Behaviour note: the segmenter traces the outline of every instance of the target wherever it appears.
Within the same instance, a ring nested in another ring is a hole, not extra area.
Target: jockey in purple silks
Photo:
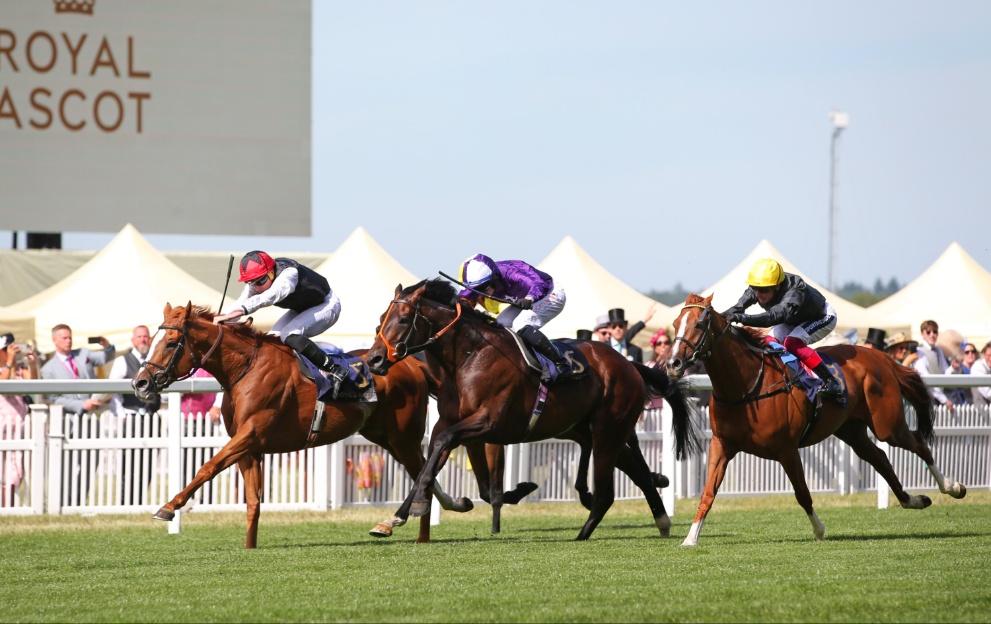
[[[556,287],[551,276],[520,260],[509,260],[496,262],[481,253],[467,259],[460,267],[459,280],[471,289],[462,290],[458,295],[473,304],[479,303],[487,310],[497,315],[496,321],[499,325],[510,328],[520,336],[524,342],[553,362],[560,376],[571,373],[571,365],[544,334],[539,329],[563,310],[566,300],[564,288]],[[500,302],[484,295],[510,302],[504,309],[500,309]],[[545,372],[544,381],[548,381],[549,373]]]

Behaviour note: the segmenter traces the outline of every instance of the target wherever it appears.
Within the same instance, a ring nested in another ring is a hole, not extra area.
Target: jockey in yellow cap
[[[841,393],[840,384],[830,372],[818,354],[808,345],[823,339],[837,326],[836,311],[820,292],[808,284],[799,276],[785,272],[776,260],[769,258],[757,260],[750,271],[746,281],[748,287],[738,302],[722,314],[728,322],[737,322],[749,326],[770,328],[769,334],[815,373],[823,382],[822,392],[824,396],[835,397]],[[745,314],[745,310],[756,303],[763,309],[763,313],[752,315]]]

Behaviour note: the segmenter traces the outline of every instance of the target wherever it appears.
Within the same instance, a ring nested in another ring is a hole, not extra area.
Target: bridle
[[[377,334],[388,349],[387,357],[390,362],[394,363],[410,355],[423,351],[432,345],[457,322],[461,315],[462,309],[460,302],[456,303],[457,314],[450,323],[429,337],[421,344],[413,346],[408,346],[408,342],[417,328],[417,321],[422,320],[426,324],[428,335],[433,329],[433,324],[421,311],[419,303],[415,303],[402,299],[394,299],[390,303]],[[413,309],[413,320],[404,334],[394,348],[382,332],[387,323],[392,310],[396,304],[403,304]]]
[[[681,333],[675,338],[672,344],[672,353],[677,352],[677,342],[681,342],[692,351],[686,356],[684,367],[690,367],[700,359],[706,359],[710,357],[713,347],[723,333],[710,340],[713,335],[712,326],[712,316],[714,312],[712,307],[698,304],[686,304],[683,309],[692,308],[698,308],[704,310],[695,324],[696,328],[703,324],[702,335],[697,344],[684,337]],[[706,346],[704,352],[702,346]]]
[[[672,349],[676,351],[675,345],[679,341],[683,342],[692,351],[685,359],[685,368],[691,366],[699,359],[707,359],[711,356],[713,347],[724,336],[727,331],[736,332],[741,331],[729,324],[717,336],[713,330],[712,320],[715,313],[712,307],[698,304],[686,304],[683,308],[696,308],[703,309],[703,313],[696,322],[696,328],[703,324],[702,335],[697,345],[680,335],[676,337]],[[727,405],[747,403],[755,401],[784,392],[791,392],[795,384],[791,380],[783,368],[778,369],[782,374],[782,380],[781,385],[762,394],[757,394],[763,381],[768,356],[778,355],[777,351],[770,349],[764,349],[751,345],[749,341],[743,339],[743,344],[749,349],[760,356],[760,367],[755,378],[754,382],[741,398],[727,400],[717,397],[713,391],[713,399],[719,403]]]
[[[224,328],[222,324],[218,325],[219,329],[217,337],[210,349],[201,358],[188,341],[188,319],[183,326],[167,325],[160,325],[158,330],[177,330],[182,334],[173,348],[173,352],[168,362],[164,367],[151,361],[146,361],[141,368],[149,368],[148,373],[155,391],[159,393],[174,382],[190,378],[206,362],[221,343],[224,333]],[[191,370],[185,375],[178,377],[175,372],[184,348],[188,350],[193,363]],[[152,368],[159,369],[152,373]],[[166,349],[170,348],[167,344]]]

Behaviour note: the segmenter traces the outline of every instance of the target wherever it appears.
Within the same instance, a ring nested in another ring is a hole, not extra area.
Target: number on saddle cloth
[[[789,352],[779,343],[775,341],[767,344],[788,368],[794,372],[791,376],[793,382],[800,386],[805,392],[810,402],[814,403],[819,390],[823,382],[816,376],[793,354]],[[827,355],[817,351],[823,362],[840,383],[842,390],[842,395],[832,400],[843,407],[847,407],[848,395],[846,383],[841,368]]]
[[[342,382],[336,399],[331,398],[332,382],[314,364],[304,357],[297,357],[298,361],[304,363],[317,386],[319,400],[325,402],[329,401],[372,402],[377,400],[373,377],[366,364],[361,358],[349,354],[335,353],[325,350],[329,358],[347,371],[347,376]]]
[[[584,377],[588,369],[588,363],[585,357],[577,347],[575,342],[568,340],[553,340],[551,341],[558,350],[566,359],[571,367],[571,374],[567,376],[567,380],[572,380]],[[530,351],[537,359],[544,371],[549,371],[551,376],[549,383],[554,384],[560,376],[555,365],[552,361],[535,350]]]

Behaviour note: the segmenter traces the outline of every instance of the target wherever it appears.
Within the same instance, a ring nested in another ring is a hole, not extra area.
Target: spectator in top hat
[[[886,333],[884,330],[873,328],[869,328],[868,331],[864,346],[868,348],[883,351],[886,347],[885,339]]]
[[[649,307],[643,319],[630,327],[625,318],[625,311],[621,308],[616,308],[609,310],[608,317],[611,336],[610,343],[614,349],[629,360],[643,364],[643,353],[641,348],[630,342],[645,326],[653,316],[656,310],[656,302],[652,302]]]
[[[593,340],[593,333],[591,330],[583,329],[579,329],[576,333],[576,338],[579,340],[585,340],[589,341]]]

